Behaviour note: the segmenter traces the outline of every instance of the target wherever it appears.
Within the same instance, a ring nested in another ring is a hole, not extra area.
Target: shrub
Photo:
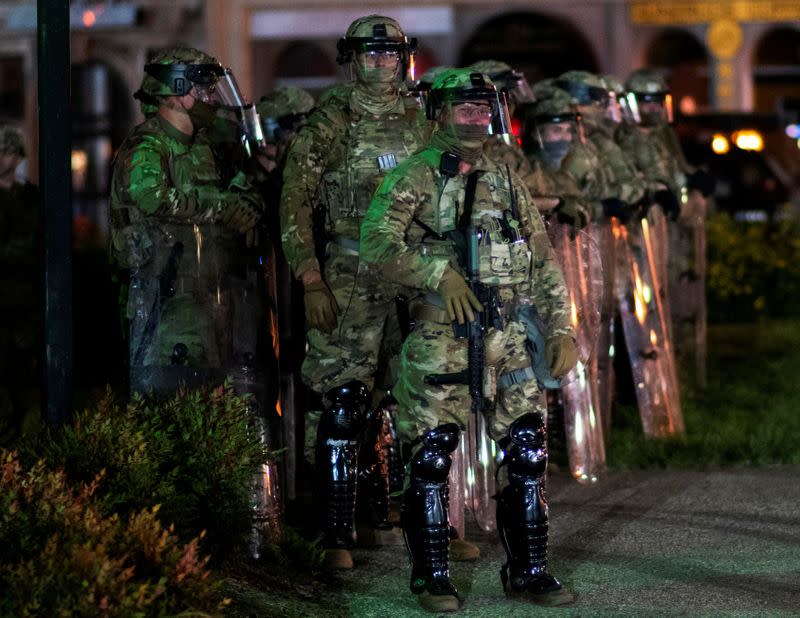
[[[104,515],[95,494],[105,480],[102,472],[89,482],[71,486],[63,472],[50,470],[41,459],[26,471],[15,454],[3,450],[0,459],[0,579],[0,615],[85,616],[142,616],[172,614],[184,611],[218,611],[228,602],[220,599],[218,584],[206,569],[207,559],[199,554],[197,537],[182,546],[171,527],[164,529],[158,518],[158,506],[134,512],[125,517]]]
[[[258,467],[267,460],[268,454],[254,428],[246,398],[235,395],[230,383],[221,388],[192,390],[180,389],[172,398],[137,397],[125,407],[116,403],[110,391],[97,406],[75,415],[73,424],[47,434],[36,448],[50,464],[64,468],[69,478],[89,484],[100,469],[104,469],[101,501],[103,513],[126,512],[145,506],[161,505],[160,516],[164,522],[172,522],[179,537],[186,541],[206,529],[204,548],[220,559],[246,541],[251,525],[251,484]]]
[[[707,219],[709,317],[711,321],[751,321],[756,318],[782,318],[800,315],[800,271],[795,267],[800,260],[800,224],[791,220],[766,223],[738,223],[725,213]]]

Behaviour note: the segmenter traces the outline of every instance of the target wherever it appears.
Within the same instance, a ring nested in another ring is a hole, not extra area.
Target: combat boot
[[[449,526],[449,557],[452,561],[459,562],[469,562],[476,561],[480,556],[480,550],[478,546],[464,539],[459,538],[458,531],[454,526]],[[444,491],[445,492],[444,501],[445,505],[448,510],[448,518],[449,520],[450,498],[449,481],[445,484]]]
[[[547,572],[548,508],[545,493],[545,477],[547,466],[547,441],[545,425],[542,416],[538,414],[526,414],[513,422],[509,428],[509,436],[500,443],[506,454],[501,466],[508,466],[508,484],[499,494],[497,509],[497,523],[501,541],[506,551],[507,559],[501,570],[501,581],[507,596],[521,598],[543,606],[554,606],[567,604],[574,600],[574,595],[566,590],[559,581]]]
[[[318,430],[315,453],[316,483],[315,499],[318,505],[316,512],[323,535],[323,546],[326,551],[326,565],[332,569],[349,569],[353,567],[351,551],[356,542],[355,519],[355,507],[357,488],[357,461],[359,449],[359,439],[362,433],[368,392],[367,387],[361,382],[353,381],[328,392],[325,396],[327,407],[322,414]]]
[[[459,428],[456,424],[450,423],[428,431],[422,436],[422,445],[412,459],[410,483],[404,494],[401,515],[406,545],[410,555],[412,568],[410,584],[411,591],[416,594],[422,607],[427,611],[437,613],[459,610],[460,599],[449,577],[448,547],[450,534],[445,497],[445,488],[452,461],[451,456],[458,443]]]

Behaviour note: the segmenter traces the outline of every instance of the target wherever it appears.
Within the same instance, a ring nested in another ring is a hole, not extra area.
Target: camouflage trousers
[[[307,352],[301,371],[303,381],[315,392],[323,394],[329,390],[353,380],[359,380],[375,391],[372,402],[373,406],[393,383],[401,341],[399,326],[394,308],[394,289],[359,270],[358,256],[348,255],[334,244],[329,249],[331,254],[325,265],[325,278],[335,297],[341,311],[336,328],[330,335],[311,328],[307,333]],[[307,460],[313,463],[317,429],[321,414],[321,410],[310,410],[305,413],[305,437],[304,452]]]
[[[314,329],[307,331],[308,350],[302,368],[302,379],[313,391],[323,394],[333,388],[354,380],[359,380],[372,389],[377,371],[382,358],[382,345],[385,353],[391,356],[392,348],[399,349],[399,337],[394,318],[394,289],[359,268],[359,258],[354,255],[348,255],[336,245],[331,245],[331,254],[325,265],[325,280],[332,291],[340,308],[337,326],[331,334]]]
[[[400,376],[393,392],[398,402],[398,430],[403,440],[412,440],[424,432],[441,424],[455,422],[463,429],[469,422],[471,411],[471,399],[467,384],[430,385],[425,382],[425,376],[458,372],[467,368],[468,347],[467,340],[455,338],[451,323],[421,319],[404,343],[401,354]],[[495,404],[487,415],[487,426],[490,436],[497,441],[504,438],[511,423],[517,418],[527,413],[546,414],[546,397],[535,379],[519,383],[497,392]],[[503,331],[491,329],[485,337],[486,366],[494,367],[498,376],[531,365],[525,345],[526,337],[524,325],[516,321],[507,321]]]

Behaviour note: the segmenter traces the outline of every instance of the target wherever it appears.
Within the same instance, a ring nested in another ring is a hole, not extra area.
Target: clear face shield
[[[621,124],[623,120],[622,102],[623,97],[617,93],[609,91],[608,105],[606,109],[606,117],[612,124],[617,125]]]
[[[673,115],[672,96],[668,93],[661,92],[659,93],[635,93],[641,126],[648,127],[654,127],[666,123],[671,124],[673,121]]]
[[[247,101],[243,96],[231,68],[225,68],[223,74],[215,85],[215,94],[219,106],[225,115],[233,115],[238,122],[241,129],[239,138],[248,156],[255,156],[258,150],[263,150],[267,146],[262,125],[254,104]]]
[[[624,95],[624,97],[620,100],[623,117],[623,121],[628,124],[639,124],[641,121],[636,95],[630,91]]]

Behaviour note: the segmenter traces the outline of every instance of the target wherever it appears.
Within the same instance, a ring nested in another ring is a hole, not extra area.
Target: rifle
[[[173,244],[167,260],[158,277],[158,289],[159,293],[154,299],[143,330],[141,339],[134,355],[132,366],[138,366],[142,364],[143,356],[152,343],[156,327],[156,309],[160,310],[165,300],[174,296],[175,292],[174,284],[177,276],[180,261],[183,255],[184,247],[182,242],[178,241]]]
[[[479,282],[479,266],[478,247],[481,231],[472,225],[471,214],[477,182],[477,172],[473,172],[468,178],[465,192],[464,209],[458,230],[447,234],[455,245],[459,261],[467,274],[467,281],[472,291],[484,307],[484,311],[480,312],[475,311],[475,319],[464,324],[453,323],[454,334],[458,338],[466,338],[468,342],[468,361],[466,370],[447,374],[432,374],[424,377],[425,383],[434,385],[451,384],[468,384],[471,400],[471,410],[477,425],[486,406],[486,399],[484,394],[485,348],[484,337],[490,325],[489,320],[492,315],[492,325],[502,327],[502,321],[497,313],[498,299],[496,290]],[[476,458],[480,459],[479,447],[477,446]]]

